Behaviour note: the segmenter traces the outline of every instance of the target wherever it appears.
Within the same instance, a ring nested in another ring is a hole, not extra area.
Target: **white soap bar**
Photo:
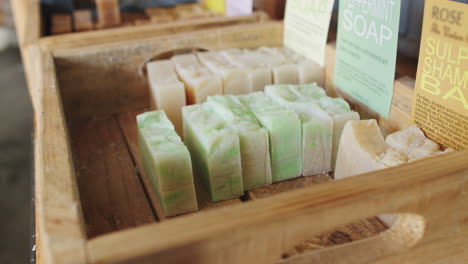
[[[278,48],[265,47],[261,47],[254,51],[258,54],[262,54],[265,57],[274,57],[273,63],[268,66],[272,69],[273,79],[273,84],[299,84],[299,69],[297,64],[293,60],[289,59],[280,52],[278,52]]]
[[[198,208],[192,172],[191,158],[188,150],[174,130],[173,126],[163,111],[154,111],[138,115],[137,120],[139,135],[139,148],[144,169],[149,179],[158,198],[165,215],[172,216],[190,212],[197,211]]]
[[[232,95],[227,95],[223,96],[213,96],[209,97],[206,104],[210,111],[216,114],[230,125],[239,135],[241,156],[244,190],[248,190],[259,187],[271,184],[272,182],[268,136],[268,131],[261,127],[250,111],[240,102],[238,98]]]
[[[246,69],[248,74],[249,82],[249,91],[252,92],[259,91],[263,91],[265,86],[272,84],[272,73],[270,69],[266,66],[261,63],[259,59],[250,52],[246,52],[243,50],[237,49],[221,50],[220,53],[232,64],[240,68]]]
[[[156,104],[156,109],[164,110],[169,118],[175,126],[177,133],[182,134],[182,123],[181,108],[186,105],[186,100],[184,84],[179,81],[175,72],[173,64],[170,60],[163,60],[161,61],[152,61],[147,64],[147,72],[151,93],[151,100],[150,105]]]
[[[241,160],[239,137],[236,132],[215,114],[204,109],[202,105],[191,105],[183,108],[184,141],[191,153],[195,175],[201,178],[204,185],[208,190],[213,201],[220,201],[229,199],[243,195],[243,186]]]
[[[257,92],[246,95],[238,96],[242,103],[249,108],[263,127],[267,129],[269,134],[270,152],[272,176],[273,182],[281,181],[301,176],[302,171],[302,155],[301,132],[301,123],[299,118],[295,112],[280,105],[274,101],[262,92]]]
[[[243,94],[249,92],[249,81],[248,74],[246,69],[239,68],[233,65],[223,56],[217,52],[198,52],[197,56],[200,62],[211,71],[217,74],[222,77],[223,83],[223,94]]]
[[[222,81],[220,77],[210,71],[205,66],[201,65],[194,54],[176,55],[171,59],[175,66],[177,73],[186,86],[187,100],[187,104],[196,104],[205,102],[208,96],[222,94]]]
[[[333,135],[332,152],[331,167],[333,171],[335,168],[336,160],[340,139],[344,125],[349,120],[359,120],[360,118],[358,113],[351,110],[347,102],[340,98],[330,98],[325,95],[325,91],[314,83],[315,84],[307,85],[292,86],[292,90],[303,100],[307,100],[311,102],[315,102],[319,104],[322,109],[326,111],[332,117],[333,121]]]
[[[319,105],[314,102],[307,101],[303,101],[294,93],[289,85],[279,85],[275,86],[267,86],[264,92],[274,100],[287,108],[296,112],[300,117],[302,125],[302,175],[306,176],[324,173],[331,170],[332,139],[333,121],[327,112],[322,109]]]
[[[300,84],[316,83],[323,88],[325,84],[324,69],[317,63],[298,54],[290,49],[284,47],[280,47],[282,48],[278,48],[278,52],[282,53],[283,55],[297,64],[299,76],[298,76]]]

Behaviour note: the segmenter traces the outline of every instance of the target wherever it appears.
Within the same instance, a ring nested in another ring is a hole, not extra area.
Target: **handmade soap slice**
[[[347,102],[340,98],[330,98],[325,95],[325,91],[314,83],[308,85],[304,85],[292,86],[292,90],[303,100],[318,103],[322,109],[326,111],[332,117],[333,121],[333,131],[332,152],[331,167],[333,171],[335,168],[336,160],[340,139],[345,123],[349,120],[359,120],[360,118],[358,113],[351,110]]]
[[[286,58],[297,65],[298,71],[298,80],[299,84],[306,84],[316,82],[319,86],[324,87],[325,83],[324,78],[324,69],[317,63],[300,55],[288,48],[284,47],[279,47],[274,50],[281,54]]]
[[[273,182],[282,181],[300,176],[302,172],[302,156],[301,133],[301,123],[299,118],[295,112],[280,105],[274,101],[261,91],[254,93],[238,96],[242,103],[250,109],[262,126],[268,130],[270,147],[270,152],[272,176]]]
[[[200,64],[194,54],[176,55],[171,59],[175,66],[178,75],[185,84],[187,97],[187,104],[196,104],[205,102],[208,96],[222,94],[222,81],[220,77],[212,73],[205,67]]]
[[[302,175],[306,176],[324,173],[331,170],[332,139],[333,121],[329,114],[325,111],[316,103],[309,101],[302,101],[294,92],[289,85],[275,85],[265,87],[265,93],[274,100],[287,108],[296,112],[300,117],[302,125]]]
[[[273,77],[273,84],[299,84],[299,69],[297,63],[290,59],[285,56],[282,53],[278,52],[277,48],[265,47],[261,47],[254,51],[259,54],[261,54],[265,57],[271,57],[275,58],[275,63],[269,65],[272,71]],[[280,64],[275,64],[277,60]]]
[[[184,84],[178,80],[173,64],[170,60],[163,60],[159,61],[155,61],[147,63],[147,74],[150,85],[151,95],[150,104],[152,108],[154,104],[156,109],[164,110],[168,117],[174,125],[177,132],[180,136],[182,132],[182,119],[181,108],[186,105],[186,100]]]
[[[139,132],[139,148],[144,169],[149,178],[163,210],[166,216],[173,216],[199,210],[197,202],[192,171],[192,166],[189,152],[187,148],[176,133],[173,126],[163,111],[155,111],[141,114],[137,116],[137,121]]]
[[[243,195],[243,184],[239,137],[236,132],[221,119],[217,115],[206,110],[203,105],[192,105],[183,107],[184,140],[191,154],[196,177],[200,177],[204,185],[209,192],[213,201],[220,201],[229,199]]]
[[[201,52],[197,53],[198,60],[211,71],[217,74],[222,77],[223,83],[223,94],[241,94],[248,93],[250,89],[249,82],[248,74],[246,69],[239,68],[233,65],[223,56],[217,52]]]
[[[272,84],[272,73],[270,69],[265,65],[261,63],[262,59],[255,55],[251,52],[246,52],[245,50],[237,49],[221,50],[220,53],[232,64],[240,68],[247,69],[248,76],[249,80],[249,91],[252,92],[259,91],[263,91],[265,86]]]
[[[239,136],[244,190],[248,190],[259,187],[271,184],[272,182],[269,150],[268,133],[266,129],[261,127],[250,111],[240,102],[238,98],[232,95],[227,95],[223,96],[213,96],[209,97],[206,104],[210,111],[216,114],[225,121],[237,132]]]

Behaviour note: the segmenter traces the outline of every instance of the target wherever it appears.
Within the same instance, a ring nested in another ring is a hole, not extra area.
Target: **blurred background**
[[[13,27],[13,20],[8,0],[0,0],[0,213],[0,233],[3,238],[0,242],[0,263],[7,264],[28,263],[30,259],[30,231],[32,158],[32,139],[33,127],[32,108],[27,89],[19,51],[16,45]]]

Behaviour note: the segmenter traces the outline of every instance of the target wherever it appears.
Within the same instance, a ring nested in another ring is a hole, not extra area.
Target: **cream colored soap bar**
[[[273,75],[273,84],[299,84],[299,69],[297,63],[280,52],[279,53],[278,48],[270,47],[262,47],[254,51],[266,57],[274,57],[277,61],[281,61],[279,65],[272,64],[270,65]]]
[[[139,147],[144,170],[149,178],[163,210],[166,216],[173,216],[198,210],[197,200],[195,192],[190,155],[188,150],[174,130],[174,127],[166,116],[164,111],[155,111],[138,115],[137,120],[139,135]]]
[[[325,83],[324,73],[324,69],[317,63],[304,57],[285,47],[280,47],[275,50],[293,63],[297,64],[298,72],[298,78],[299,84],[317,83],[319,86],[324,87]]]
[[[261,125],[268,130],[269,135],[271,166],[273,183],[301,176],[302,170],[302,155],[301,132],[301,123],[299,118],[295,112],[280,105],[274,101],[263,92],[253,93],[239,96],[242,103],[249,108]]]
[[[174,125],[177,131],[181,136],[182,130],[182,121],[181,108],[186,105],[186,101],[184,84],[178,80],[173,64],[170,60],[164,60],[160,61],[155,61],[147,63],[147,72],[151,93],[151,100],[150,104],[151,106],[155,105],[155,109],[164,110],[168,117]]]
[[[208,111],[201,105],[191,105],[183,108],[184,141],[191,153],[195,173],[196,177],[200,177],[204,185],[209,192],[212,200],[216,202],[229,199],[243,195],[243,184],[239,137],[237,133],[220,118],[215,114]]]
[[[315,84],[312,84],[308,86],[301,85],[297,86],[292,86],[292,88],[296,93],[300,97],[311,102],[315,102],[319,104],[322,109],[326,111],[332,117],[333,121],[333,135],[332,152],[331,167],[333,171],[335,168],[336,160],[340,139],[344,126],[348,120],[359,120],[360,118],[358,113],[351,110],[347,102],[340,98],[335,98],[327,97],[323,89],[319,87]]]
[[[211,112],[215,113],[232,127],[239,135],[244,190],[248,190],[259,187],[271,184],[272,180],[270,162],[268,135],[268,131],[261,127],[253,115],[239,100],[236,96],[229,95],[223,96],[213,96],[208,98],[206,105]]]
[[[274,100],[287,108],[296,112],[299,116],[301,120],[302,126],[302,175],[305,176],[319,174],[331,171],[332,137],[333,121],[329,114],[325,111],[315,102],[305,101],[294,93],[291,86],[287,85],[278,85],[274,86],[267,86],[264,92]],[[310,87],[311,90],[316,87]]]
[[[211,71],[217,74],[222,77],[223,83],[223,94],[241,94],[248,93],[250,89],[249,82],[248,72],[244,68],[239,68],[231,64],[224,56],[217,52],[198,52],[197,56],[200,62]]]
[[[249,81],[249,92],[263,91],[265,86],[272,84],[272,73],[270,69],[266,66],[261,63],[262,60],[256,56],[254,56],[252,52],[246,52],[245,50],[237,49],[221,50],[220,53],[232,64],[240,68],[247,70]]]
[[[176,55],[171,59],[175,66],[178,75],[185,84],[187,97],[187,104],[196,104],[205,102],[208,96],[222,94],[222,79],[218,76],[199,63],[195,55],[193,54]]]

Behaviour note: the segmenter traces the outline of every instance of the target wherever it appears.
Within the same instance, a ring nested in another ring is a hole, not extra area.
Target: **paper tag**
[[[253,6],[253,0],[226,0],[226,9],[225,11],[227,16],[235,16],[248,15],[252,14]]]
[[[287,0],[284,22],[284,45],[298,53],[318,63],[322,66],[324,65],[325,49],[329,26],[334,0]]]
[[[445,0],[426,0],[425,7],[421,43],[417,75],[412,107],[412,122],[420,127],[428,137],[447,147],[458,149],[468,149],[468,4],[464,4]]]
[[[393,93],[398,36],[400,9],[400,0],[381,0],[367,1],[339,0],[339,13],[334,84],[340,89],[371,108],[385,118],[389,117]]]

